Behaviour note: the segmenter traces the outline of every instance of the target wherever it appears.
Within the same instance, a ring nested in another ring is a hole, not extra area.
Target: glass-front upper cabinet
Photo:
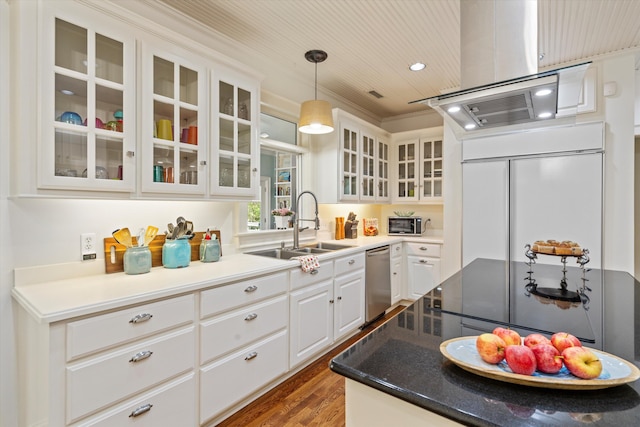
[[[218,68],[213,72],[212,87],[212,104],[214,108],[211,125],[212,138],[211,163],[213,168],[211,174],[211,189],[212,195],[245,197],[255,199],[259,198],[259,180],[258,111],[258,83],[237,73]]]
[[[378,151],[376,160],[378,168],[376,190],[376,201],[390,201],[389,184],[389,144],[387,141],[380,138],[377,142]]]
[[[375,166],[376,160],[376,138],[362,131],[360,134],[361,146],[360,162],[361,164],[361,189],[360,200],[365,201],[371,201],[375,200],[376,193],[375,189],[376,177],[376,170]]]
[[[135,132],[134,49],[134,42],[104,20],[96,21],[97,25],[89,27],[85,22],[92,22],[83,17],[64,15],[52,11],[44,20],[44,35],[42,55],[44,61],[42,107],[42,134],[39,144],[38,186],[45,189],[117,191],[132,192],[135,188],[134,136]]]
[[[442,197],[443,161],[443,144],[441,138],[421,138],[417,140],[399,142],[396,147],[396,154],[397,180],[394,197],[396,201],[436,201]]]
[[[342,122],[340,128],[341,133],[340,137],[340,141],[342,161],[342,192],[340,200],[352,200],[356,201],[359,199],[358,166],[358,137],[359,133],[356,127],[348,124],[343,125]]]
[[[142,134],[143,153],[141,164],[142,191],[181,194],[204,194],[207,174],[206,155],[209,140],[208,136],[206,76],[205,66],[189,60],[189,54],[181,51],[167,51],[150,46],[145,46],[143,77],[143,122],[144,126]]]

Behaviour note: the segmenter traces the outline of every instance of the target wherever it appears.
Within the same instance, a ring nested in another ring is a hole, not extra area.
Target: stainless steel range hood
[[[537,0],[460,0],[460,15],[461,69],[460,86],[462,90],[416,101],[432,107],[446,118],[451,117],[452,128],[457,135],[467,137],[515,131],[546,125],[574,122],[584,77],[590,62],[538,73],[538,9]]]
[[[556,119],[569,119],[575,116],[585,73],[591,62],[586,62],[580,64],[458,91],[417,101],[433,108],[444,116],[448,116],[460,127],[459,131],[470,132],[493,128],[543,122]]]

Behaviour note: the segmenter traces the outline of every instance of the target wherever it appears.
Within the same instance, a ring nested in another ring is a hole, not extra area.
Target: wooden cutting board
[[[105,265],[105,273],[109,274],[111,273],[124,272],[124,264],[123,260],[126,247],[120,244],[112,237],[108,237],[104,239]],[[162,250],[165,240],[165,235],[157,235],[149,245],[152,261],[152,267],[157,267],[162,266]],[[199,261],[199,247],[205,232],[194,232],[194,237],[189,241],[191,248],[191,261]],[[211,233],[216,235],[219,242],[221,242],[220,230],[212,230]],[[134,235],[132,238],[134,246],[137,244],[137,239]],[[222,256],[222,247],[219,254]]]

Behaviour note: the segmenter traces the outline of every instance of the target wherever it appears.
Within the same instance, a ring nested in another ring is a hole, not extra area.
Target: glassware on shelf
[[[247,105],[244,103],[243,103],[239,105],[238,113],[238,117],[241,119],[248,120],[248,112]]]
[[[234,115],[234,109],[233,100],[232,98],[228,98],[225,103],[223,108],[223,112],[228,115]]]

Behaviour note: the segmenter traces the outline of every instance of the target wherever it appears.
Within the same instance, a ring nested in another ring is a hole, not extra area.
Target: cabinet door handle
[[[398,273],[397,272],[393,272],[393,275],[397,275]]]
[[[342,297],[340,296],[337,297],[338,300],[342,300]]]
[[[319,270],[315,269],[314,269],[310,271],[310,275],[311,274],[313,275],[318,274]]]
[[[422,259],[418,262],[425,264],[428,264],[428,261],[424,259]]]
[[[245,360],[247,361],[253,359],[258,356],[258,353],[255,351],[254,351],[245,356]]]
[[[244,319],[246,321],[250,321],[255,319],[259,316],[255,313],[250,313],[252,314],[248,314]]]
[[[146,404],[139,407],[132,411],[129,417],[137,417],[151,410],[151,409],[153,405],[151,404]]]
[[[254,285],[251,285],[244,289],[244,292],[248,293],[255,292],[258,288],[258,287]]]
[[[130,319],[129,323],[139,323],[150,320],[153,316],[152,314],[148,313],[140,313],[142,314],[137,314],[137,315]]]
[[[153,353],[152,351],[142,351],[137,353],[128,361],[135,363],[142,360],[149,358]]]
[[[329,302],[331,304],[335,303],[334,302],[334,299],[330,299]]]
[[[129,157],[134,157],[135,153],[134,151],[127,151],[126,154]]]
[[[353,265],[355,262],[354,258],[353,260],[352,258],[348,263],[349,265]]]
[[[423,247],[418,248],[423,251],[427,251],[428,249],[428,248],[423,246]]]

